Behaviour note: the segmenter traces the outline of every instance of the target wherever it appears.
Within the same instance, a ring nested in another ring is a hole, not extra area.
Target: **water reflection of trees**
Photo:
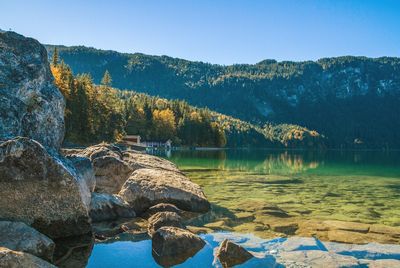
[[[225,150],[203,151],[189,151],[191,150],[173,152],[170,159],[182,167],[199,168],[225,170],[232,170],[280,174],[293,174],[306,171],[311,169],[315,169],[320,165],[323,158],[318,153],[310,151],[278,151],[256,150],[244,150]]]
[[[257,171],[263,171],[264,173],[285,174],[293,174],[303,172],[308,170],[317,168],[319,166],[319,162],[314,159],[307,159],[306,155],[300,154],[296,154],[290,153],[286,151],[282,153],[273,155],[268,155],[262,164],[258,165],[256,168]]]

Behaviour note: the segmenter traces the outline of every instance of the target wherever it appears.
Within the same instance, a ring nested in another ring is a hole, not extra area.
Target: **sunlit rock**
[[[180,173],[159,169],[137,169],[125,183],[119,193],[120,196],[126,201],[139,213],[143,212],[153,205],[160,203],[170,203],[175,205],[179,208],[185,210],[197,212],[205,212],[210,209],[210,205],[200,187],[196,184],[190,181],[187,177]]]

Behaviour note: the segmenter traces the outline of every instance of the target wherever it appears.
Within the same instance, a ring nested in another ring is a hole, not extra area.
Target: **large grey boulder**
[[[86,184],[79,176],[71,165],[62,157],[54,153],[49,153],[42,145],[35,141],[27,138],[16,138],[0,144],[0,218],[5,220],[20,221],[32,226],[40,232],[52,238],[83,234],[90,232],[90,219],[88,215],[88,210],[90,203],[90,193]]]
[[[179,208],[184,210],[196,212],[206,212],[210,209],[210,205],[205,196],[200,186],[190,181],[187,177],[180,173],[159,169],[139,169],[134,172],[125,183],[119,193],[119,195],[133,207],[137,213],[141,213],[153,205],[160,203],[170,203],[175,205]]]
[[[92,193],[90,213],[90,216],[93,222],[97,222],[111,220],[115,220],[121,217],[124,218],[130,218],[136,216],[135,211],[130,207],[128,203],[123,200],[117,195],[113,195],[102,193]]]
[[[39,258],[28,253],[21,252],[17,251],[14,251],[4,247],[0,247],[0,267],[5,268],[22,268],[26,267],[33,268],[55,268],[57,267]]]
[[[196,253],[204,247],[205,243],[201,238],[194,234],[186,230],[175,227],[162,227],[153,234],[152,240],[152,252],[153,256],[157,263],[165,267],[168,267],[182,263],[190,257],[194,256]]]
[[[58,149],[63,141],[64,135],[64,114],[65,102],[63,97],[59,90],[53,85],[53,78],[49,66],[46,49],[37,41],[12,32],[0,33],[0,140],[4,140],[19,136],[29,137],[38,141],[42,144],[47,147]]]
[[[35,230],[24,223],[20,222],[0,221],[0,246],[5,247],[12,250],[26,252],[51,262],[53,257],[54,250],[55,244],[51,239]]]

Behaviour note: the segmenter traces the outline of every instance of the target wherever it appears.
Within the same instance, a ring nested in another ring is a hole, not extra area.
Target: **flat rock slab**
[[[180,173],[159,169],[140,169],[135,171],[125,183],[119,193],[119,195],[133,207],[137,213],[141,213],[150,207],[159,203],[170,203],[175,205],[179,208],[184,210],[196,212],[207,212],[210,208],[210,204],[207,200],[200,186],[190,181],[187,177]]]
[[[12,250],[26,252],[51,262],[52,261],[55,245],[51,239],[32,228],[24,223],[20,222],[0,221],[0,246],[5,247]]]

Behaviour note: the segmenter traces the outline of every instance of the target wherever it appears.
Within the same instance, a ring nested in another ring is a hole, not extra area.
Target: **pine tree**
[[[101,81],[101,84],[107,87],[110,87],[112,83],[112,79],[110,73],[109,74],[108,70],[106,70]]]
[[[58,57],[58,51],[57,47],[54,47],[54,49],[52,59],[52,64],[53,66],[57,66],[58,64],[59,55]]]

